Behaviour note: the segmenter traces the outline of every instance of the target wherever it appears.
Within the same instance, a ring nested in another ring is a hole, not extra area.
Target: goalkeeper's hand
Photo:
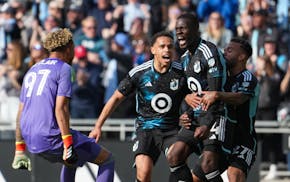
[[[25,150],[26,146],[24,142],[22,141],[20,142],[16,142],[16,149],[14,159],[12,164],[12,168],[17,169],[24,169],[30,171],[31,171],[32,167],[31,169],[31,162],[29,157],[25,154]]]
[[[78,157],[73,147],[73,140],[72,135],[69,134],[69,135],[62,136],[63,142],[64,143],[63,158],[64,164],[70,167],[74,167],[78,159]]]

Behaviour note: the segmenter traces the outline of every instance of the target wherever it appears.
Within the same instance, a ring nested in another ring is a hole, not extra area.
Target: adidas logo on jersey
[[[150,82],[148,82],[144,85],[147,87],[152,87],[152,83]]]

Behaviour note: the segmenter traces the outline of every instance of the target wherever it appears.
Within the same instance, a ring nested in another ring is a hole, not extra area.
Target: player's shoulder
[[[172,61],[172,68],[179,71],[183,71],[182,63],[177,60],[173,60],[175,61]]]
[[[212,42],[208,41],[202,39],[198,47],[198,50],[202,52],[203,56],[207,59],[209,59],[217,55],[218,53],[218,49]]]
[[[253,82],[257,82],[257,78],[256,77],[253,73],[246,69],[242,71],[238,76],[238,77],[241,81],[250,82],[250,81]]]
[[[133,68],[129,71],[129,76],[132,77],[137,74],[146,71],[146,70],[151,68],[153,60],[148,60],[150,61],[144,62],[144,63]]]

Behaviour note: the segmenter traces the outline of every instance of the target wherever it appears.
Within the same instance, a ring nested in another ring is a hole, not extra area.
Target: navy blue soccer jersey
[[[196,49],[195,53],[192,55],[188,50],[182,55],[181,59],[187,80],[188,87],[191,91],[199,94],[203,91],[222,91],[226,80],[226,73],[225,60],[222,54],[214,44],[205,40],[201,39],[200,43]],[[213,124],[216,114],[221,115],[224,111],[224,104],[219,101],[211,105],[207,111],[201,110],[201,107],[195,108],[193,113],[196,119],[198,125],[200,124],[209,126]]]
[[[138,116],[136,120],[136,128],[148,129],[159,128],[159,129],[168,130],[179,127],[179,116],[180,106],[183,99],[185,95],[189,93],[189,90],[187,88],[183,70],[181,64],[177,62],[172,62],[170,69],[166,72],[161,74],[157,72],[154,68],[152,59],[132,69],[128,74],[125,79],[120,82],[118,89],[123,95],[127,96],[132,92],[136,91],[136,109]]]
[[[232,77],[229,77],[226,83],[225,87],[225,91],[230,92],[237,92],[242,93],[250,97],[246,102],[240,105],[235,106],[227,104],[227,108],[228,112],[227,115],[229,120],[237,124],[235,131],[235,136],[238,136],[238,139],[236,139],[235,144],[242,144],[247,147],[256,152],[257,139],[255,129],[255,118],[256,114],[259,95],[259,87],[257,79],[250,71],[245,70],[240,73]]]

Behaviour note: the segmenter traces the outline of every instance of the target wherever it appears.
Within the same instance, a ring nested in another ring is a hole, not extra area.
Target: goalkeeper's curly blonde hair
[[[57,30],[49,33],[47,35],[43,41],[43,47],[50,52],[55,51],[53,50],[57,50],[56,49],[66,45],[71,41],[73,37],[71,32],[70,30],[66,28],[62,29],[61,28]]]

